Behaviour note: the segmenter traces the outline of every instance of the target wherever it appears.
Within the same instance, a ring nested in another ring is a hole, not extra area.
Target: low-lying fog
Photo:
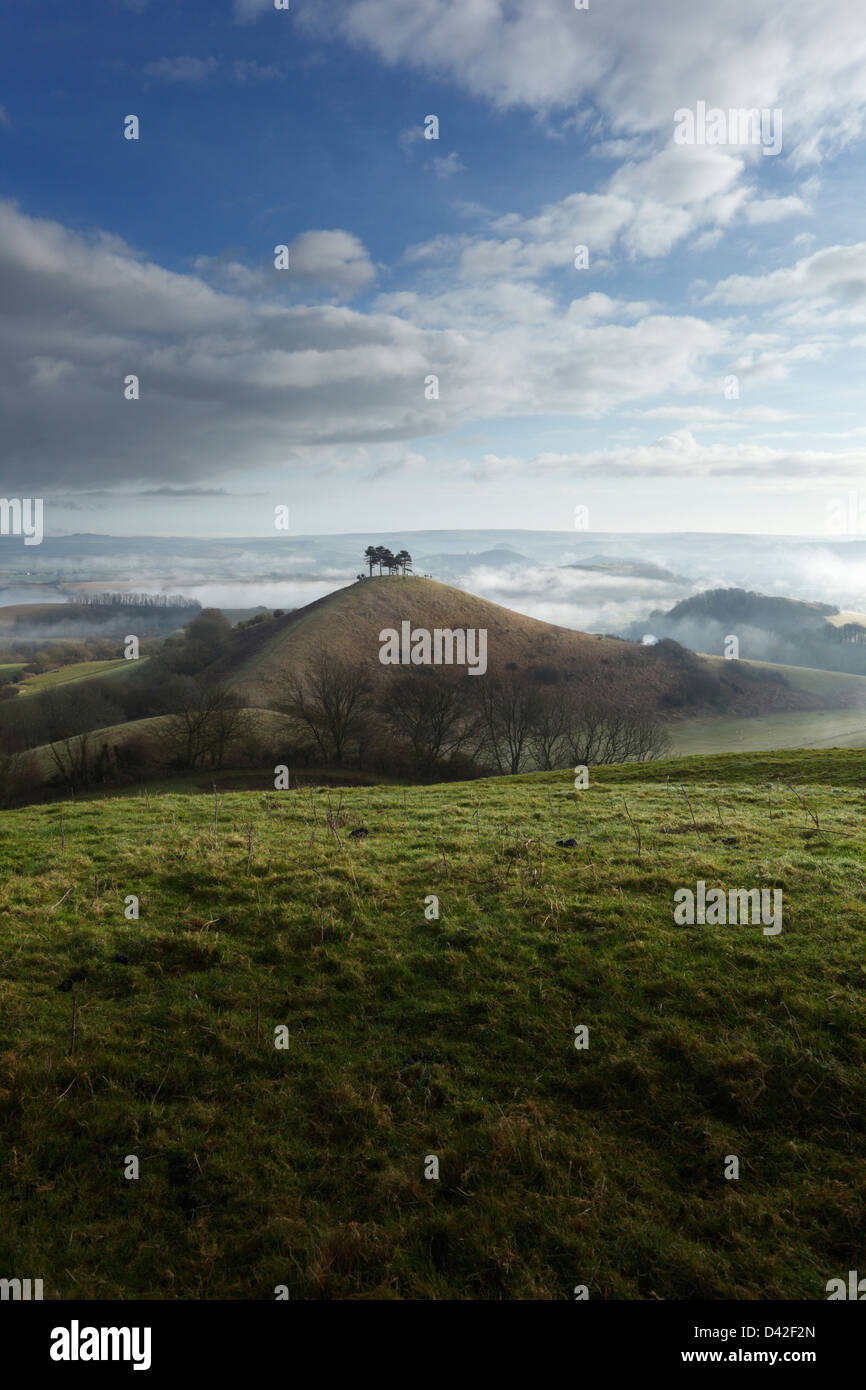
[[[179,592],[209,607],[294,609],[351,582],[365,569],[364,546],[378,543],[412,552],[415,570],[518,611],[569,628],[616,633],[704,588],[738,587],[805,600],[820,600],[854,612],[866,609],[866,543],[856,537],[835,539],[683,533],[665,535],[508,531],[405,532],[314,537],[199,541],[168,538],[47,537],[36,554],[32,548],[26,557],[28,578],[15,576],[9,537],[0,541],[0,560],[8,585],[0,591],[0,604],[67,599],[77,587]],[[601,568],[570,568],[582,564]]]

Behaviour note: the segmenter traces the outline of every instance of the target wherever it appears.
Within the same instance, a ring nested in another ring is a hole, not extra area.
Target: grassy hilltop
[[[866,1193],[864,844],[866,752],[846,751],[695,759],[594,771],[589,789],[575,792],[568,772],[423,788],[357,787],[342,794],[302,791],[124,798],[29,807],[4,815],[4,879],[0,893],[0,1263],[6,1273],[44,1278],[47,1298],[271,1298],[280,1283],[296,1298],[570,1298],[582,1282],[594,1298],[824,1299],[826,1280],[862,1266]],[[701,879],[725,887],[782,887],[785,917],[781,935],[765,938],[759,926],[679,927],[672,920],[673,891]],[[141,897],[140,921],[124,920],[126,895]],[[439,1156],[440,1181],[424,1180],[425,1156]],[[123,1178],[126,1155],[139,1157],[140,1180]],[[722,1177],[729,1154],[740,1157],[739,1181]],[[574,1028],[589,1026],[589,1050],[574,1049]],[[274,1027],[288,1025],[289,1049],[274,1048]],[[439,920],[424,917],[429,894],[440,898]]]
[[[725,710],[745,715],[821,708],[823,695],[750,663],[720,662],[665,645],[643,646],[617,638],[571,630],[531,618],[456,588],[418,576],[369,578],[335,591],[283,617],[236,634],[230,652],[209,672],[230,682],[252,707],[283,698],[288,677],[324,650],[336,658],[368,665],[372,677],[381,680],[390,669],[379,664],[380,632],[408,621],[416,628],[486,629],[490,670],[555,668],[565,680],[573,680],[584,697],[661,712],[718,713]]]

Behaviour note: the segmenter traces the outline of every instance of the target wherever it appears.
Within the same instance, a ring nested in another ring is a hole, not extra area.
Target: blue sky
[[[0,342],[7,495],[44,495],[47,529],[172,534],[273,534],[274,506],[288,504],[294,533],[460,526],[570,528],[579,505],[597,530],[824,531],[829,507],[854,489],[858,511],[863,467],[866,246],[862,233],[866,43],[860,0],[787,0],[756,8],[750,0],[595,3],[580,12],[565,0],[321,0],[277,12],[271,0],[22,3],[0,18]],[[677,144],[674,113],[698,105],[780,111],[781,153],[738,142]],[[275,245],[290,246],[289,270],[274,270]],[[123,400],[123,380],[138,375],[141,399]],[[139,140],[122,138],[127,114],[140,119]],[[439,139],[423,138],[428,114],[439,117]],[[574,267],[575,245],[588,246],[589,267]],[[438,377],[438,399],[424,398],[429,375]]]

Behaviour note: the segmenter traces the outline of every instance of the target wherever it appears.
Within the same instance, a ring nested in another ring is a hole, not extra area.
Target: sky
[[[866,533],[866,222],[862,219],[866,122],[866,21],[861,0],[659,0],[452,0],[254,0],[19,0],[0,17],[0,409],[4,497],[44,497],[46,532],[267,537],[287,507],[291,534],[468,527],[647,532]],[[739,122],[738,111],[766,111],[763,126]]]

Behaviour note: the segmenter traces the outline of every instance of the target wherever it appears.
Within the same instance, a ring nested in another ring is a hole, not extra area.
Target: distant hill
[[[710,589],[678,602],[666,612],[657,609],[625,630],[632,639],[647,633],[672,639],[697,652],[723,654],[728,636],[737,636],[741,659],[866,675],[866,620],[856,613],[841,613],[835,605],[751,592],[740,588]]]
[[[589,557],[584,560],[560,567],[560,568],[583,570],[623,577],[654,579],[684,584],[688,582],[685,577],[649,560],[623,559],[598,555]]]
[[[103,746],[116,751],[134,744],[140,746],[147,758],[153,761],[168,760],[165,743],[171,717],[166,715],[139,719],[90,731],[87,736],[93,758]],[[290,728],[288,718],[278,712],[260,709],[246,709],[241,711],[238,727],[229,749],[229,756],[239,751],[244,743],[252,738],[275,742],[288,735]],[[56,761],[52,758],[50,744],[36,746],[22,757],[33,759],[33,768],[43,786],[52,781],[59,785]],[[200,769],[198,774],[205,776],[204,771]]]
[[[807,630],[823,627],[827,619],[837,614],[838,608],[829,604],[766,595],[737,588],[727,588],[705,591],[677,603],[666,614],[654,613],[649,616],[676,624],[684,621],[707,620],[730,625],[739,623],[778,634],[800,634]]]
[[[488,566],[499,569],[506,568],[525,568],[534,566],[537,562],[509,546],[501,546],[477,552],[455,553],[447,553],[419,556],[415,567],[451,573],[460,570]]]
[[[384,678],[391,669],[379,664],[380,632],[409,620],[413,627],[487,629],[489,669],[535,673],[542,682],[573,681],[588,698],[612,701],[663,714],[731,711],[744,714],[822,707],[819,695],[790,687],[782,676],[750,668],[746,663],[713,664],[669,642],[646,647],[620,638],[592,635],[540,622],[434,580],[396,576],[368,579],[339,590],[281,618],[260,623],[236,633],[228,652],[209,672],[237,688],[249,705],[265,706],[284,697],[290,675],[324,651],[347,660],[368,663],[373,678]]]

